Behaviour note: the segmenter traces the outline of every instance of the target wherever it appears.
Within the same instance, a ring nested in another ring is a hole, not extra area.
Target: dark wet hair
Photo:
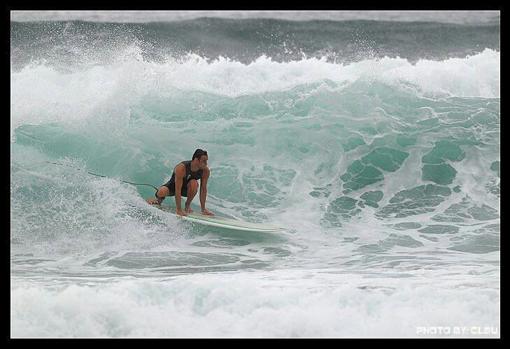
[[[192,158],[193,161],[196,158],[200,159],[201,156],[204,155],[208,156],[207,151],[200,149],[196,149],[196,150],[193,155]]]

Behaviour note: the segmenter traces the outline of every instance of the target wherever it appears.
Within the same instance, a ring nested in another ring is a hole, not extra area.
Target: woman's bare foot
[[[213,213],[207,209],[203,209],[205,210],[202,210],[202,214],[205,215],[214,216],[214,213]]]

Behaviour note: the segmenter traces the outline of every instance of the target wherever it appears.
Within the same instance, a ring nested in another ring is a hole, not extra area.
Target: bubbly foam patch
[[[490,326],[499,329],[499,295],[497,291],[480,288],[475,289],[459,281],[435,278],[433,287],[426,277],[412,281],[408,279],[366,279],[358,275],[321,273],[313,270],[303,271],[286,270],[251,274],[191,275],[165,280],[121,280],[93,286],[87,284],[57,285],[51,287],[23,286],[14,282],[12,293],[12,337],[274,337],[419,337],[418,326]],[[473,275],[473,283],[484,277]],[[457,284],[458,289],[452,288],[452,283]]]

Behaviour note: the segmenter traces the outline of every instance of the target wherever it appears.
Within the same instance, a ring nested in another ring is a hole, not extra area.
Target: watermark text
[[[499,335],[499,328],[494,326],[416,326],[416,334],[422,336],[495,336]]]

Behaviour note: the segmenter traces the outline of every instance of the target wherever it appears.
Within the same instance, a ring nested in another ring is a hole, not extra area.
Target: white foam
[[[421,337],[417,333],[418,326],[490,326],[499,329],[499,293],[498,289],[464,286],[458,281],[439,278],[437,274],[415,279],[383,278],[367,279],[355,274],[330,274],[315,270],[300,271],[283,270],[271,272],[187,275],[165,280],[136,280],[132,279],[93,283],[45,286],[35,283],[13,280],[11,295],[11,336],[16,337]],[[472,282],[480,281],[481,276],[473,276]]]
[[[129,118],[130,108],[137,105],[144,96],[164,99],[175,95],[177,91],[197,91],[230,97],[285,91],[301,85],[319,83],[329,79],[341,86],[363,79],[377,80],[398,86],[415,85],[424,92],[431,94],[435,93],[463,97],[477,97],[500,98],[500,52],[488,49],[475,55],[462,58],[454,58],[442,61],[420,60],[414,64],[402,58],[373,59],[347,64],[328,62],[326,58],[304,58],[298,61],[277,62],[264,55],[247,64],[222,57],[211,61],[193,53],[181,59],[168,58],[164,63],[147,62],[142,59],[140,49],[135,46],[122,51],[111,65],[98,66],[92,65],[69,72],[63,72],[43,64],[31,64],[18,71],[11,71],[11,130],[22,124],[37,124],[51,122],[74,122],[107,114],[114,124],[120,125]]]
[[[174,217],[147,206],[144,200],[133,186],[124,184],[113,178],[100,178],[89,175],[82,169],[86,168],[80,161],[68,159],[59,159],[60,166],[46,162],[47,157],[35,150],[22,148],[14,153],[16,159],[23,159],[14,163],[14,177],[11,182],[11,223],[12,227],[11,236],[22,240],[24,245],[12,247],[18,249],[28,248],[32,252],[44,257],[59,258],[68,255],[74,258],[85,257],[110,250],[145,250],[159,247],[163,248],[173,246],[174,241],[182,236],[182,232]],[[44,187],[45,192],[44,205],[40,203],[36,195],[27,194],[30,198],[17,194],[17,188],[23,188],[30,193],[36,193]],[[140,215],[130,216],[130,210],[139,210]],[[150,216],[146,210],[151,210]]]

